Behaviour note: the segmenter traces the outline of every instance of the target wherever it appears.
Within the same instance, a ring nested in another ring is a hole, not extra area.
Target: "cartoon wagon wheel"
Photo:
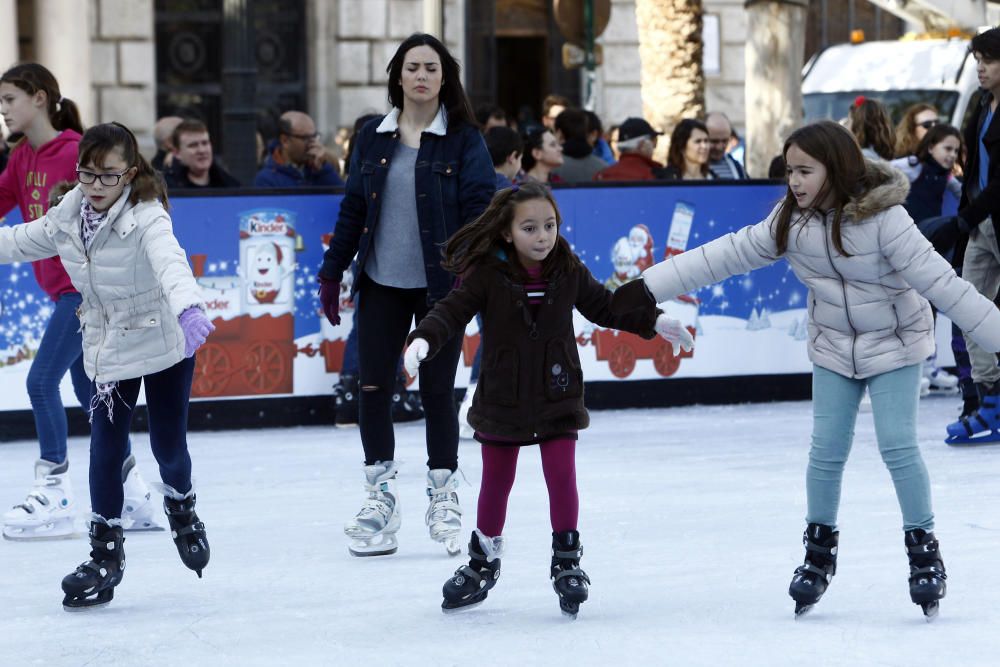
[[[205,396],[216,396],[222,394],[232,374],[232,362],[227,352],[221,345],[213,343],[206,343],[198,351],[192,389],[194,395]]]
[[[658,346],[654,353],[653,360],[656,371],[664,377],[668,377],[676,373],[680,365],[681,361],[680,357],[675,355],[671,343],[664,340],[662,345]]]
[[[247,383],[259,393],[273,393],[278,387],[286,374],[287,362],[279,347],[270,341],[259,341],[250,345],[247,351],[245,359],[246,364],[243,371]]]
[[[634,369],[636,361],[635,351],[628,345],[624,344],[619,344],[612,349],[608,358],[609,367],[613,375],[619,378],[624,378],[629,376]]]

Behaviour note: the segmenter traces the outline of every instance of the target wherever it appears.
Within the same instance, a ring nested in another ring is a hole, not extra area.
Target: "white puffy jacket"
[[[847,205],[841,227],[842,245],[850,256],[841,255],[833,245],[831,230],[833,214],[812,213],[800,224],[792,224],[785,256],[799,280],[808,287],[809,357],[814,364],[848,377],[865,378],[924,361],[934,350],[933,319],[927,299],[985,349],[1000,351],[1000,310],[970,284],[960,278],[922,235],[902,206],[909,188],[907,177],[884,163],[868,162],[868,182],[876,184]],[[764,220],[648,268],[642,276],[659,303],[675,296],[779,260],[773,230],[779,206]]]
[[[131,188],[126,188],[96,233],[88,253],[80,237],[82,191],[78,185],[43,217],[28,223],[0,228],[0,262],[31,261],[58,255],[75,287],[84,296],[80,311],[86,374],[94,381],[104,383],[148,375],[169,368],[184,358],[185,340],[177,318],[188,307],[202,305],[202,299],[184,252],[173,235],[170,216],[158,201],[141,202],[134,206],[127,202]]]

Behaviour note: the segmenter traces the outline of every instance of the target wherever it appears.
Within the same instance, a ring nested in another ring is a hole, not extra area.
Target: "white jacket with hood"
[[[82,328],[85,369],[88,376],[100,384],[135,378],[164,370],[184,359],[185,341],[177,317],[190,306],[203,307],[201,295],[183,250],[173,235],[171,219],[159,201],[146,201],[133,205],[127,201],[132,188],[126,187],[95,234],[89,250],[85,251],[80,232],[83,194],[79,184],[43,217],[28,223],[0,228],[0,263],[37,260],[58,255],[75,287],[84,298],[79,312]]]
[[[985,349],[1000,351],[1000,312],[994,304],[957,275],[920,232],[902,206],[909,188],[907,177],[884,162],[867,162],[869,189],[846,204],[841,229],[842,246],[850,256],[843,255],[834,248],[831,232],[833,213],[794,212],[785,255],[797,278],[808,287],[809,336],[807,353],[814,364],[850,378],[866,378],[924,361],[934,350],[933,318],[927,299]],[[780,260],[773,232],[780,204],[763,221],[714,240],[647,269],[642,276],[658,302]]]

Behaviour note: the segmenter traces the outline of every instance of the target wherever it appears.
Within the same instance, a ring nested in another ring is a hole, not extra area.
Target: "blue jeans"
[[[850,451],[859,404],[866,385],[869,390],[879,451],[891,475],[902,514],[904,530],[919,529],[930,531],[934,526],[928,474],[917,445],[916,426],[921,365],[916,364],[864,379],[852,379],[814,365],[813,380],[814,422],[807,477],[808,522],[836,526],[844,467]]]
[[[90,463],[90,492],[93,511],[106,519],[120,518],[124,500],[123,495],[122,465],[128,455],[130,423],[141,385],[145,384],[151,448],[159,467],[160,476],[163,482],[182,494],[191,490],[191,463],[186,440],[189,400],[196,357],[189,357],[160,372],[138,378],[119,381],[112,394],[111,420],[107,405],[99,402],[92,415]]]
[[[88,410],[90,401],[90,382],[84,370],[80,324],[76,311],[82,302],[81,294],[73,292],[60,295],[54,303],[54,310],[45,330],[28,374],[26,384],[40,446],[40,458],[55,463],[61,463],[67,459],[67,420],[59,389],[62,378],[69,370],[75,395],[83,408]]]

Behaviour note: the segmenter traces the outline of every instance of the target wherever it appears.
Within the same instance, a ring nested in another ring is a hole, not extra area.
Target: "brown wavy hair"
[[[33,95],[40,91],[46,93],[47,103],[47,110],[50,122],[55,129],[59,131],[70,129],[82,134],[84,130],[77,105],[72,100],[62,97],[57,80],[51,72],[41,64],[28,62],[20,64],[10,68],[0,76],[0,83],[9,83],[24,91],[29,95]]]
[[[700,120],[687,118],[680,121],[674,128],[671,135],[667,159],[667,165],[676,168],[682,178],[686,170],[686,161],[684,155],[687,143],[695,130],[700,130],[708,134],[707,126]],[[709,173],[709,166],[707,161],[701,168],[702,174],[707,177]]]
[[[895,131],[895,157],[900,158],[916,154],[919,141],[916,137],[916,116],[925,111],[933,111],[939,113],[933,105],[926,103],[918,103],[907,108]]]
[[[793,145],[825,166],[828,177],[813,202],[818,205],[832,195],[834,206],[834,213],[831,231],[834,247],[842,256],[850,256],[842,244],[841,228],[844,221],[844,206],[867,188],[866,165],[859,146],[852,133],[836,122],[824,120],[803,127],[793,132],[785,142],[782,153],[786,161],[788,151]],[[776,217],[774,233],[779,256],[786,253],[792,227],[803,224],[812,211],[800,211],[789,186]]]
[[[892,159],[894,152],[894,132],[891,120],[884,106],[876,100],[861,98],[851,105],[848,116],[851,130],[861,148],[872,148],[877,155],[883,159],[888,160]]]
[[[562,219],[557,205],[548,187],[539,183],[528,182],[498,191],[485,211],[474,221],[464,226],[447,241],[444,250],[443,269],[459,275],[465,275],[478,264],[504,253],[515,271],[522,279],[527,279],[527,273],[519,262],[513,245],[504,239],[503,233],[510,231],[517,205],[530,200],[543,199],[551,204],[555,213],[557,229],[561,229]],[[542,262],[542,276],[547,279],[559,273],[566,272],[580,263],[566,239],[560,234],[553,249]]]
[[[115,150],[119,150],[126,164],[137,169],[136,175],[131,182],[130,202],[134,205],[142,201],[159,200],[166,209],[169,205],[165,184],[161,175],[153,169],[139,151],[137,141],[133,133],[121,123],[113,122],[93,126],[84,133],[79,144],[78,161],[80,165],[90,164],[101,165],[109,153]]]

